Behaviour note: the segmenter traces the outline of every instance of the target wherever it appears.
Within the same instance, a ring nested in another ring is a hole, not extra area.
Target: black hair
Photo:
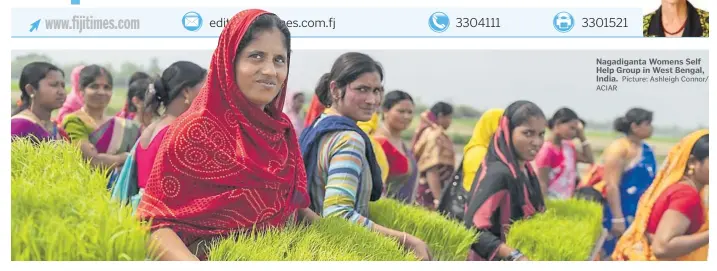
[[[127,110],[130,112],[137,112],[137,109],[134,103],[132,103],[132,99],[135,97],[144,102],[146,93],[149,87],[152,82],[150,78],[140,78],[135,80],[129,85],[128,90],[126,105]]]
[[[346,91],[345,87],[350,83],[354,81],[360,76],[365,73],[378,72],[382,82],[384,76],[382,66],[368,55],[357,52],[347,52],[338,57],[333,64],[330,72],[322,75],[315,89],[315,93],[323,105],[327,107],[331,106],[333,102],[330,93],[330,82],[335,81],[337,87],[341,89],[341,99],[344,98]]]
[[[284,44],[287,50],[287,59],[290,55],[291,51],[291,36],[289,28],[286,25],[278,16],[272,13],[268,13],[258,16],[250,25],[247,31],[240,41],[237,49],[236,54],[239,55],[243,49],[261,33],[265,31],[270,30],[276,28],[283,34],[284,38]]]
[[[300,96],[304,96],[304,93],[302,92],[295,92],[291,98],[292,100],[295,99]]]
[[[430,110],[435,116],[439,116],[440,115],[444,116],[451,115],[453,112],[453,108],[450,104],[443,102],[438,102],[432,106]]]
[[[575,198],[591,201],[604,205],[606,202],[605,198],[604,198],[600,192],[592,187],[581,187],[576,190],[573,196]]]
[[[504,115],[509,118],[509,129],[511,134],[515,127],[519,126],[529,121],[531,117],[533,117],[545,119],[545,116],[541,108],[534,103],[529,101],[520,100],[513,103],[508,106],[505,111]]]
[[[80,80],[80,88],[82,91],[96,80],[99,76],[106,76],[110,86],[113,86],[113,78],[111,74],[108,70],[101,66],[93,64],[85,67],[80,71],[79,82]]]
[[[633,123],[638,125],[644,122],[652,122],[653,118],[653,112],[640,108],[630,108],[624,116],[617,118],[614,122],[614,129],[619,132],[627,134],[631,133],[631,126]]]
[[[47,62],[31,62],[23,67],[18,85],[21,92],[21,104],[12,113],[13,116],[29,108],[31,104],[31,98],[24,87],[28,84],[35,88],[35,90],[39,89],[39,82],[47,76],[50,71],[58,71],[64,76],[65,74],[63,70],[52,64]]]
[[[159,108],[162,106],[166,107],[175,99],[180,96],[183,90],[188,87],[193,87],[202,82],[206,76],[207,70],[194,63],[187,61],[178,61],[173,63],[163,71],[162,75],[155,79],[153,85],[153,91],[149,91],[144,102],[148,111],[152,112],[156,115],[159,115]]]
[[[701,136],[696,142],[691,151],[691,156],[693,156],[698,162],[702,162],[707,158],[709,157],[709,134],[708,134]]]
[[[151,79],[151,76],[145,72],[137,71],[131,75],[129,79],[128,86],[132,84],[134,82],[141,79]]]
[[[411,96],[407,93],[401,90],[394,90],[387,93],[384,98],[382,106],[384,110],[389,110],[392,108],[401,101],[408,100],[412,103],[414,103],[414,101]]]
[[[558,109],[552,117],[553,118],[549,119],[547,124],[550,129],[554,128],[554,126],[560,124],[569,122],[575,120],[577,120],[584,123],[572,109],[565,107]]]

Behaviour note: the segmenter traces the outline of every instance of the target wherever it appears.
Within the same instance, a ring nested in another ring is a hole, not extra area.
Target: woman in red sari
[[[306,188],[306,173],[303,166],[296,135],[289,119],[282,111],[286,93],[290,54],[290,31],[276,15],[260,10],[245,10],[234,16],[223,30],[211,62],[206,82],[189,109],[171,124],[161,145],[137,212],[142,219],[152,219],[152,236],[155,246],[151,253],[160,253],[160,260],[193,260],[206,257],[203,244],[215,238],[225,236],[233,232],[282,227],[293,220],[295,214],[307,222],[319,217],[308,210],[309,200]]]
[[[313,95],[308,109],[305,118],[304,127],[307,127],[311,125],[315,119],[319,117],[325,110],[326,108],[320,101],[318,97],[319,96]]]
[[[401,137],[401,133],[409,127],[413,117],[415,105],[411,96],[406,92],[399,90],[395,90],[386,94],[382,106],[384,123],[373,136],[382,147],[389,163],[389,171],[387,179],[385,181],[385,194],[389,197],[408,204],[414,204],[418,183],[417,162],[411,150],[404,142]]]

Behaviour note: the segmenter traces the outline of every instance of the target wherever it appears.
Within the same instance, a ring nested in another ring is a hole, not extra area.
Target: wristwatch
[[[511,252],[508,257],[508,260],[513,261],[518,261],[521,257],[525,257],[524,256],[520,251],[516,249]]]

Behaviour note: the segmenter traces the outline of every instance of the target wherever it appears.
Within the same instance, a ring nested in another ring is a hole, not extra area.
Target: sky
[[[669,59],[701,58],[706,77],[709,71],[708,51],[609,50],[603,51],[513,50],[361,50],[381,63],[385,70],[384,84],[387,90],[400,89],[412,94],[414,98],[425,104],[431,104],[438,101],[469,105],[481,110],[496,107],[505,107],[513,101],[521,99],[533,101],[541,107],[548,117],[561,107],[566,106],[576,111],[582,118],[595,121],[610,121],[625,113],[631,107],[642,107],[655,112],[654,124],[661,126],[676,126],[687,129],[708,125],[708,83],[617,83],[618,91],[608,92],[596,91],[597,64],[595,58],[612,59],[658,58]],[[213,50],[106,50],[88,51],[84,50],[26,51],[16,50],[11,52],[12,58],[29,53],[41,53],[51,57],[56,64],[63,65],[80,62],[104,64],[109,62],[117,69],[125,60],[148,66],[151,58],[157,57],[161,68],[179,60],[191,61],[208,68]],[[292,55],[288,88],[312,93],[319,76],[329,71],[334,60],[345,51],[335,50],[295,50]]]

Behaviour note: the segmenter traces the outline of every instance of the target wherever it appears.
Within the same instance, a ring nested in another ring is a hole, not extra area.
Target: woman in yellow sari
[[[635,261],[654,260],[696,260],[707,261],[708,239],[708,215],[705,189],[709,181],[709,130],[703,129],[692,133],[671,149],[664,164],[651,185],[641,198],[634,222],[620,238],[612,255],[613,260],[631,260]]]
[[[88,159],[93,166],[110,169],[111,173],[107,188],[111,188],[113,183],[133,146],[139,137],[140,124],[127,119],[106,114],[112,95],[113,85],[112,75],[103,67],[96,65],[90,65],[83,68],[80,73],[80,91],[84,100],[83,106],[78,110],[65,116],[62,123],[62,128],[66,131],[71,142],[79,146],[84,158]]]
[[[381,145],[373,138],[373,134],[378,130],[379,124],[379,113],[374,113],[372,117],[369,121],[361,122],[357,123],[360,128],[368,135],[372,145],[376,159],[378,163],[381,170],[381,174],[382,180],[385,184],[389,173],[389,166],[387,158],[385,153]]]
[[[504,109],[493,108],[484,112],[476,124],[472,135],[469,141],[464,148],[463,167],[463,186],[465,191],[469,191],[475,178],[475,176],[481,163],[487,152],[490,141],[498,127],[500,119],[504,113]]]

